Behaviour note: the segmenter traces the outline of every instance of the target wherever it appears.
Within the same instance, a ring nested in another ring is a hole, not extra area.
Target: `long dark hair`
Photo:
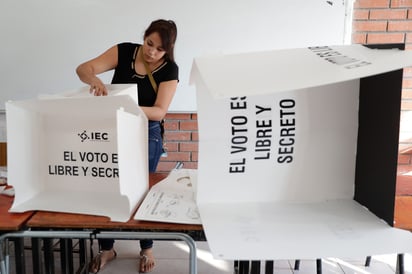
[[[177,28],[175,22],[171,20],[158,19],[152,22],[146,30],[144,34],[144,38],[155,32],[158,33],[162,41],[162,48],[166,51],[165,58],[169,60],[174,61],[174,46],[176,41],[177,33]]]

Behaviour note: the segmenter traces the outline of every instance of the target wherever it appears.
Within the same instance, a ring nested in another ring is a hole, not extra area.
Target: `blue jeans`
[[[163,141],[162,139],[160,121],[149,121],[148,128],[148,142],[149,172],[155,172],[160,158],[162,153],[162,145]],[[100,250],[109,250],[113,247],[114,243],[114,239],[99,239]],[[140,240],[140,245],[141,249],[147,249],[153,247],[153,240],[149,239]]]
[[[161,156],[162,152],[163,144],[160,122],[158,121],[149,121],[148,132],[149,160],[149,172],[153,173],[154,172],[155,172]]]

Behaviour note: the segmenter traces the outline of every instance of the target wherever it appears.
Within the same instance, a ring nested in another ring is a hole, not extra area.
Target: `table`
[[[13,202],[14,198],[9,196],[4,195],[0,195],[0,233],[3,233],[11,231],[16,231],[21,230],[24,226],[26,222],[34,213],[33,211],[21,213],[10,213],[8,212]]]
[[[44,228],[63,229],[89,229],[112,230],[130,230],[153,231],[181,231],[189,234],[198,240],[205,240],[202,225],[176,224],[172,223],[154,222],[133,220],[132,218],[126,222],[112,222],[108,217],[91,215],[56,212],[40,211],[34,214],[27,223],[28,228],[40,229]],[[155,173],[149,175],[149,187],[150,187],[168,176],[164,173]],[[134,216],[135,212],[131,215]]]
[[[14,232],[19,231],[23,229],[27,221],[34,213],[33,211],[22,213],[10,213],[8,212],[13,202],[14,198],[9,196],[4,195],[0,195],[0,235],[10,232]],[[18,238],[12,238],[15,246],[16,270],[22,272],[22,265],[24,265],[25,256],[24,255],[24,243],[22,239]],[[8,256],[5,259],[6,264],[8,264]],[[7,244],[5,248],[8,248]]]
[[[132,232],[140,232],[145,238],[162,239],[174,239],[185,240],[184,235],[188,236],[197,241],[202,241],[206,240],[202,225],[193,225],[143,221],[134,220],[133,218],[126,222],[112,222],[108,217],[80,214],[42,211],[38,211],[31,215],[30,219],[26,223],[26,227],[32,231],[40,231],[65,232],[69,233],[77,231],[82,232],[87,231],[96,238],[111,237],[119,239],[125,238],[138,237]],[[33,267],[38,270],[41,264],[41,260],[39,255],[41,251],[40,239],[43,239],[46,269],[46,273],[54,273],[54,264],[52,250],[52,237],[41,237],[37,235],[38,237],[32,237],[32,248],[35,250],[33,260]],[[63,273],[73,273],[72,252],[73,251],[72,240],[70,237],[60,238],[61,260]],[[83,234],[79,240],[80,247],[79,250],[81,263],[86,264],[86,247],[85,242],[87,238]],[[149,175],[149,185],[150,187],[165,178],[168,174],[160,173],[155,173]],[[192,262],[189,267],[193,267]]]

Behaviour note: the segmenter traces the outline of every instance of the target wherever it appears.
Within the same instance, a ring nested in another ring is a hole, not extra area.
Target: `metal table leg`
[[[24,239],[20,238],[13,238],[11,239],[14,243],[15,251],[15,257],[16,273],[19,274],[25,274],[26,272],[25,267],[25,263],[24,244]]]
[[[69,274],[73,273],[73,243],[72,239],[62,239],[64,238],[60,239],[60,248],[61,268],[62,274]]]
[[[274,261],[266,261],[265,266],[265,274],[273,274],[274,272]]]
[[[239,274],[249,274],[249,268],[250,266],[249,261],[239,261]]]
[[[321,259],[317,259],[316,262],[317,274],[322,274],[322,263]]]
[[[300,260],[295,260],[294,269],[295,270],[299,270],[300,266]]]
[[[43,249],[45,265],[45,273],[48,274],[54,274],[54,263],[53,244],[53,239],[48,238],[44,238],[43,241]]]
[[[89,270],[87,268],[88,257],[87,259],[86,243],[86,240],[84,239],[80,239],[78,240],[79,248],[79,268],[76,273],[88,273],[85,271]]]
[[[371,260],[371,256],[367,256],[365,262],[365,267],[369,267],[370,265]]]
[[[404,274],[404,254],[398,254],[397,257],[397,262],[396,273],[399,274]]]
[[[252,261],[251,264],[251,274],[260,274],[261,262],[259,261]]]
[[[41,267],[42,266],[41,262],[41,258],[40,253],[41,255],[41,250],[40,239],[38,238],[33,238],[31,239],[32,247],[32,260],[33,270],[33,274],[41,274],[43,273]]]

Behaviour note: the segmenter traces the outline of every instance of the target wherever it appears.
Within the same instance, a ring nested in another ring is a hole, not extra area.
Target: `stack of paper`
[[[196,170],[184,169],[175,170],[175,169],[163,180],[152,187],[139,208],[134,218],[134,219],[139,220],[177,223],[192,224],[201,224],[200,216],[196,204],[195,195],[197,172]]]

